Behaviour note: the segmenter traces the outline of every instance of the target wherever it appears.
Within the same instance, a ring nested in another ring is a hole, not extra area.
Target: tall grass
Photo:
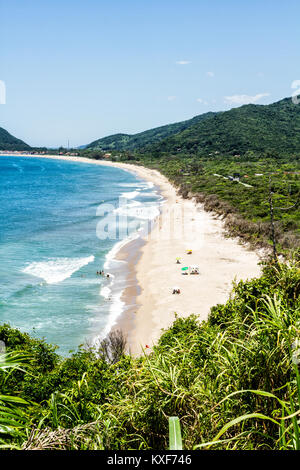
[[[25,410],[29,403],[19,396],[8,395],[1,393],[5,384],[8,379],[10,374],[17,370],[24,370],[24,367],[28,366],[29,362],[28,356],[24,354],[6,353],[2,353],[0,356],[0,448],[18,448],[18,444],[24,439],[26,435],[25,430],[31,423]]]
[[[300,385],[299,366],[300,309],[299,292],[300,280],[299,265],[291,261],[290,265],[266,265],[261,278],[235,285],[231,298],[225,305],[217,305],[206,322],[199,324],[196,315],[185,319],[177,317],[171,328],[163,332],[159,341],[150,354],[135,358],[119,353],[117,362],[98,355],[96,350],[80,351],[69,359],[61,360],[44,374],[35,368],[29,388],[26,371],[19,382],[22,398],[28,400],[33,396],[40,396],[35,391],[35,387],[43,391],[44,398],[28,409],[27,438],[23,442],[23,448],[106,449],[169,449],[169,418],[178,417],[175,436],[181,427],[182,446],[186,449],[299,449]],[[14,371],[6,386],[13,383]],[[9,446],[19,441],[7,440]]]

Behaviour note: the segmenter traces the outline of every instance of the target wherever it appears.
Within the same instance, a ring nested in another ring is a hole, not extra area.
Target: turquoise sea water
[[[120,169],[92,164],[37,158],[0,156],[0,323],[9,323],[13,326],[58,345],[62,354],[67,354],[79,345],[105,334],[122,310],[121,293],[125,286],[124,267],[126,263],[114,260],[118,249],[132,238],[136,237],[139,229],[158,215],[161,198],[153,185],[138,178],[133,174]],[[100,239],[105,226],[107,213],[102,210],[104,204],[108,204],[110,219],[110,239]],[[95,274],[103,268],[112,274],[109,279]],[[118,202],[121,195],[122,199],[121,209]],[[126,234],[127,221],[130,226]]]

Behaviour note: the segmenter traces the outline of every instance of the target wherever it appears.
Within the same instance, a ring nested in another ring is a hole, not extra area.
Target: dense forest
[[[193,155],[202,157],[220,153],[227,155],[242,155],[250,151],[257,152],[266,156],[295,156],[300,154],[300,107],[292,102],[291,98],[287,98],[269,105],[256,105],[250,104],[224,112],[203,114],[185,122],[168,125],[131,136],[124,134],[119,134],[100,139],[87,146],[87,148],[96,148],[104,150],[134,151],[146,153],[156,156],[170,155],[188,156]]]
[[[198,123],[182,132],[163,140],[159,145],[157,144],[152,147],[152,152],[161,154],[163,152],[181,154],[190,153],[201,156],[214,152],[218,152],[231,155],[244,154],[249,151],[258,152],[267,156],[286,156],[299,154],[300,148],[300,107],[294,104],[290,97],[270,105],[247,105],[217,114],[210,119]]]
[[[175,155],[181,157],[206,157],[220,154],[230,156],[248,154],[252,152],[269,157],[289,157],[296,158],[300,153],[300,107],[292,102],[291,98],[287,98],[269,105],[246,105],[223,112],[209,112],[185,121],[159,127],[132,135],[120,133],[99,139],[85,146],[81,146],[78,150],[118,151],[123,152],[127,151],[137,154],[151,155],[155,157],[161,157],[167,155]],[[12,136],[0,127],[0,150],[29,150],[30,148],[27,144]]]
[[[21,140],[13,136],[4,129],[0,127],[0,150],[18,151],[29,150],[31,149],[31,147]]]
[[[190,127],[215,115],[217,113],[209,112],[204,114],[203,114],[186,121],[170,124],[141,132],[133,135],[123,134],[117,134],[102,138],[95,141],[86,146],[87,149],[112,150],[116,150],[120,151],[140,149],[146,146],[150,148],[154,144],[160,142],[167,137],[180,132]]]

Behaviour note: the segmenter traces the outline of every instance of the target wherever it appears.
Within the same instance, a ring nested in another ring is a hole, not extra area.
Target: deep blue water
[[[47,341],[58,345],[61,353],[66,354],[80,345],[106,333],[121,310],[120,292],[124,286],[124,266],[113,259],[117,248],[142,225],[157,215],[159,196],[150,184],[123,170],[92,164],[37,158],[0,156],[0,323],[8,323],[37,337],[44,337]],[[111,216],[110,235],[114,239],[99,239],[99,227],[105,226],[102,204],[111,204]],[[95,273],[103,268],[114,275],[107,279]],[[127,198],[122,208],[118,209],[120,195]],[[132,226],[126,235],[124,225],[127,219]],[[122,226],[121,240],[118,236],[121,222]]]

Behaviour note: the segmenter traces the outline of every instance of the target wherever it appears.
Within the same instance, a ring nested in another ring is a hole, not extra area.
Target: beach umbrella
[[[188,270],[188,267],[185,267],[181,268],[182,271],[184,271]]]

